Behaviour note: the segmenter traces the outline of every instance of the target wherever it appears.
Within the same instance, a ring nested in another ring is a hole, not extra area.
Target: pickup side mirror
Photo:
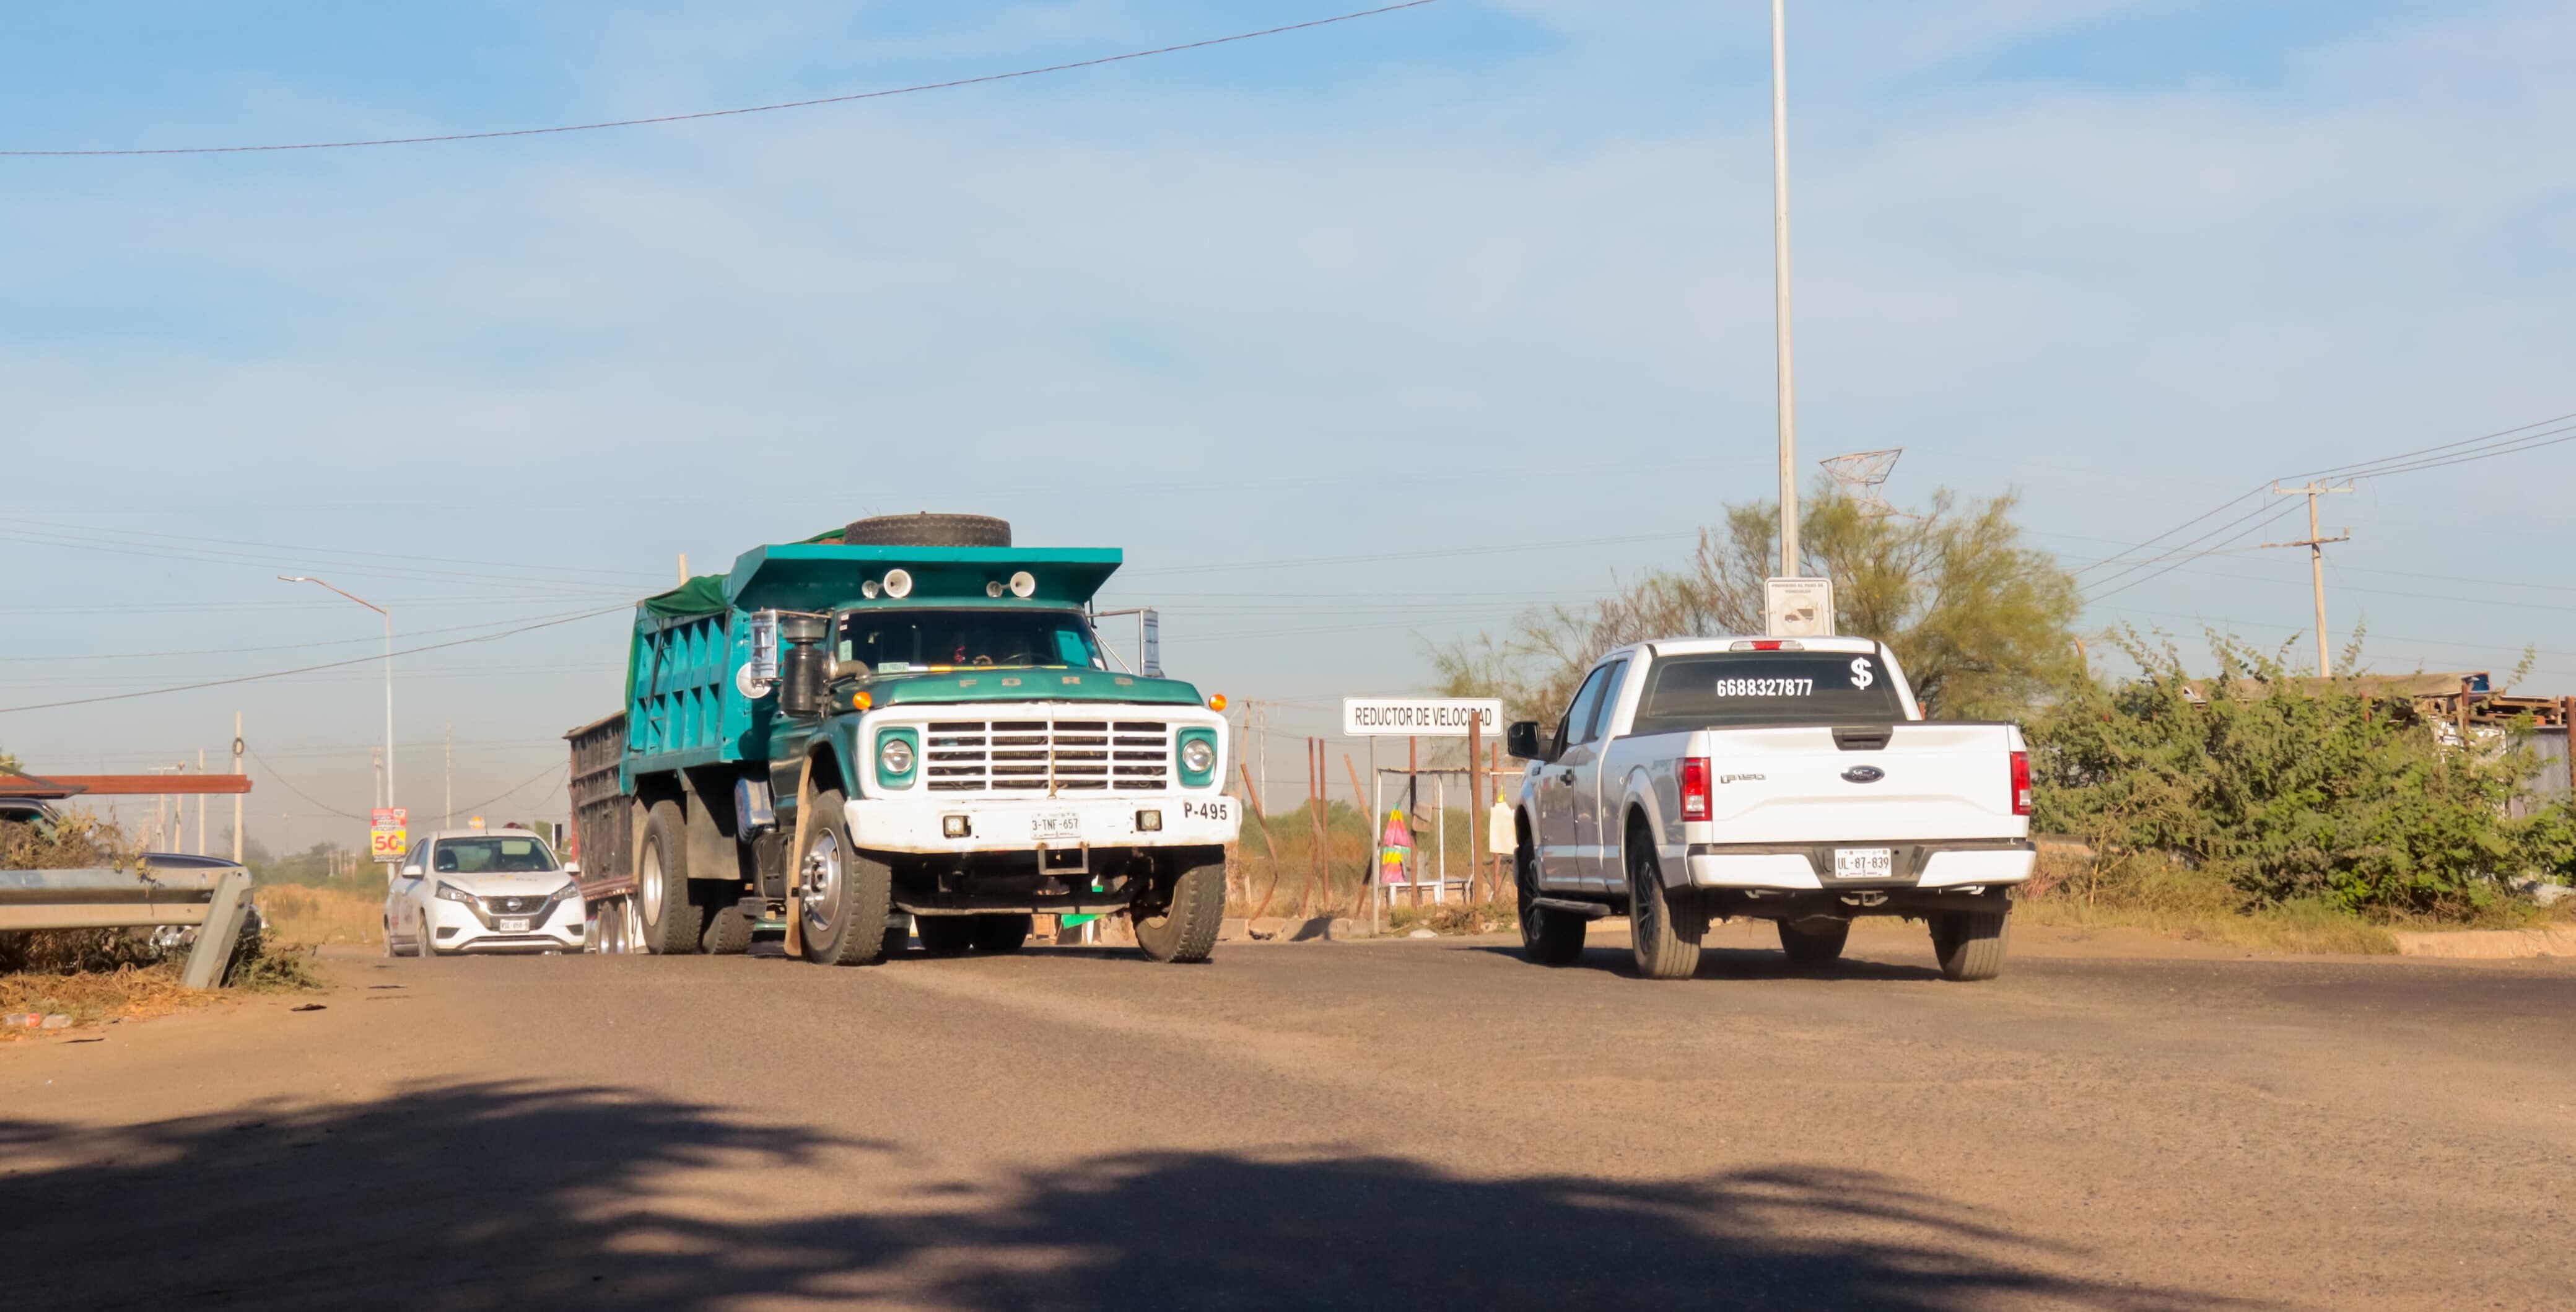
[[[1505,750],[1512,756],[1524,759],[1538,759],[1541,755],[1539,740],[1539,724],[1534,721],[1517,721],[1507,725]]]

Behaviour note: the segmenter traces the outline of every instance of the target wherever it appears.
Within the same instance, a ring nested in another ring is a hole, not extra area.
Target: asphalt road
[[[1175,968],[1079,949],[835,971],[763,958],[342,959],[320,1012],[283,999],[111,1028],[104,1042],[21,1044],[0,1056],[0,1304],[33,1308],[1378,1308],[2561,1308],[2576,1306],[2576,971],[2565,966],[2025,955],[1995,984],[1941,984],[1915,935],[1872,935],[1830,976],[1794,976],[1773,951],[1722,950],[1688,983],[1635,981],[1610,949],[1562,971],[1529,966],[1501,941],[1225,946],[1213,965]]]

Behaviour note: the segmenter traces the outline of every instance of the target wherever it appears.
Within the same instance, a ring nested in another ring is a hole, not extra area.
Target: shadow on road
[[[1884,963],[1846,957],[1821,966],[1802,966],[1791,963],[1781,951],[1756,948],[1711,947],[1704,950],[1693,979],[1833,979],[1871,981],[1927,981],[1940,979],[1939,971],[1926,967]],[[1626,948],[1588,947],[1572,968],[1596,969],[1631,977],[1636,974],[1633,953]],[[1469,949],[1527,962],[1525,951],[1517,944],[1482,945]],[[1569,967],[1536,967],[1542,969],[1565,969]]]
[[[1774,1168],[1681,1184],[1637,1185],[1576,1178],[1469,1179],[1387,1157],[1261,1158],[1213,1153],[1114,1155],[1027,1176],[898,1186],[887,1172],[919,1161],[890,1146],[751,1124],[702,1108],[612,1090],[480,1084],[422,1089],[363,1109],[263,1109],[104,1134],[23,1121],[0,1125],[18,1168],[0,1176],[0,1232],[12,1236],[5,1276],[11,1308],[187,1307],[695,1309],[769,1296],[973,1309],[1442,1307],[1580,1312],[1637,1307],[1963,1309],[2005,1301],[2088,1308],[2202,1308],[2220,1304],[2179,1291],[2091,1283],[2038,1269],[2080,1267],[2082,1256],[1995,1229],[1956,1207],[1869,1175]],[[672,1206],[673,1184],[708,1166],[732,1173],[697,1179],[685,1207]]]

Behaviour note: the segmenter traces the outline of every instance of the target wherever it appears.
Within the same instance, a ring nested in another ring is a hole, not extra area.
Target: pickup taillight
[[[2017,816],[2030,816],[2032,812],[2032,783],[2028,751],[2015,751],[2010,754],[2011,787],[2013,803],[2011,812]]]
[[[1705,821],[1711,817],[1711,792],[1710,763],[1707,758],[1683,758],[1680,763],[1680,794],[1682,819],[1686,821]]]

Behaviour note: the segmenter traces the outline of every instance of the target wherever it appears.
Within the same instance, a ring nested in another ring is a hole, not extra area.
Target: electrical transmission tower
[[[1904,448],[1896,448],[1839,455],[1819,462],[1840,487],[1845,495],[1857,505],[1864,517],[1876,518],[1899,514],[1884,498],[1879,490],[1888,478]]]

